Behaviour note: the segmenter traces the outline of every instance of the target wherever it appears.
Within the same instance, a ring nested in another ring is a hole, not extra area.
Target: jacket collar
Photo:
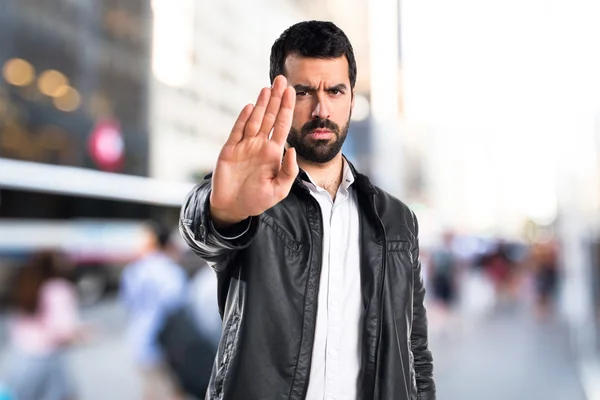
[[[371,182],[369,178],[365,175],[358,172],[353,164],[344,156],[350,167],[354,176],[356,185],[359,190],[368,194],[377,194],[377,189]]]

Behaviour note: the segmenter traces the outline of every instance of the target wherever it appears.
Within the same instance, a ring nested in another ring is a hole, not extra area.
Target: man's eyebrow
[[[298,84],[294,85],[295,92],[313,92],[317,90],[317,89],[309,85]]]
[[[295,92],[314,92],[318,89],[314,87],[309,85],[299,84],[294,85]],[[329,87],[328,87],[324,90],[328,91],[335,90],[343,91],[347,91],[347,85],[343,83],[342,83]]]
[[[335,85],[326,89],[328,91],[334,90],[345,91],[347,90],[347,85],[343,83],[341,83],[336,85]]]

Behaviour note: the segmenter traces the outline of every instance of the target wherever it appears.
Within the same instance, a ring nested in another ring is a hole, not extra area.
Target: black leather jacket
[[[212,183],[209,175],[190,193],[181,211],[180,230],[185,240],[200,257],[214,264],[219,284],[219,306],[224,320],[222,337],[215,362],[206,399],[243,400],[300,400],[306,397],[313,344],[320,277],[323,227],[320,207],[298,178],[287,198],[258,217],[253,217],[232,229],[245,233],[216,232],[210,221],[208,202]],[[426,311],[423,304],[425,292],[421,275],[418,241],[418,227],[414,213],[400,201],[371,184],[366,176],[356,173],[353,167],[361,224],[361,288],[364,308],[361,369],[358,382],[358,398],[380,400],[435,400],[435,389],[431,353],[428,348]]]

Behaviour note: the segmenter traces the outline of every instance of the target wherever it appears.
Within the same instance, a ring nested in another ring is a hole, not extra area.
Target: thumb
[[[278,191],[277,195],[282,199],[286,197],[289,192],[294,181],[298,174],[299,170],[297,163],[296,156],[296,152],[294,148],[289,148],[286,152],[282,162],[281,168],[275,179],[275,183]]]

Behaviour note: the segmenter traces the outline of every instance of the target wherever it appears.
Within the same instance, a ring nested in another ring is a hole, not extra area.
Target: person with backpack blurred
[[[177,378],[183,392],[198,399],[204,399],[206,394],[221,334],[222,324],[217,302],[218,296],[217,278],[210,267],[205,261],[198,259],[201,265],[191,279],[185,303],[168,315],[159,334],[159,342],[167,363]]]
[[[182,304],[186,296],[187,284],[187,277],[183,268],[174,261],[171,254],[175,249],[171,242],[171,230],[161,224],[148,224],[147,234],[140,258],[125,267],[121,280],[121,299],[130,316],[128,336],[135,362],[142,376],[143,396],[144,400],[183,399],[178,383],[164,358],[158,337],[167,317]]]

